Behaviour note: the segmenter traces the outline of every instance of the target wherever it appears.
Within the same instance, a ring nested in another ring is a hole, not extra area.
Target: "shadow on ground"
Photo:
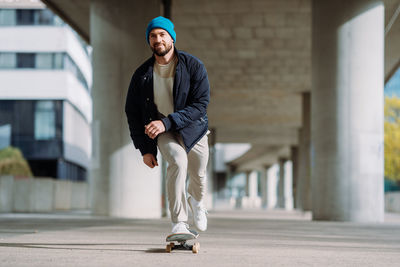
[[[134,249],[112,248],[89,248],[92,246],[152,246],[155,244],[150,244],[116,243],[99,243],[95,244],[83,243],[0,243],[0,247],[25,248],[44,249],[67,250],[98,251],[122,251],[135,252],[158,253],[166,253],[165,248],[159,248],[139,249]]]

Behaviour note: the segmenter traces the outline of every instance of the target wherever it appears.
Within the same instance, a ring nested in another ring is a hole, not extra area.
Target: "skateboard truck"
[[[170,253],[173,250],[190,250],[194,253],[197,254],[199,251],[200,247],[200,243],[196,242],[192,245],[186,243],[186,241],[179,241],[179,244],[174,244],[176,243],[172,242],[166,246],[166,252]]]
[[[167,236],[166,241],[171,243],[166,245],[166,252],[170,253],[173,250],[190,250],[194,253],[197,254],[199,251],[200,247],[200,243],[196,242],[192,245],[188,244],[187,241],[189,240],[196,239],[199,235],[196,231],[192,230],[188,230],[191,232],[189,233],[178,233]],[[177,244],[173,242],[177,242],[179,244]]]

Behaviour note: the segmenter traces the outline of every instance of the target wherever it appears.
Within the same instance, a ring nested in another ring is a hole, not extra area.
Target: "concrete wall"
[[[139,151],[133,148],[132,144],[128,144],[121,149],[112,154],[110,158],[110,185],[110,215],[115,217],[136,218],[160,218],[162,213],[161,196],[161,183],[162,177],[161,158],[160,152],[157,159],[160,165],[152,169],[147,166],[143,163],[142,157]]]
[[[54,186],[54,209],[57,210],[66,210],[70,209],[71,197],[71,186],[69,181],[58,181]]]
[[[87,209],[89,208],[88,201],[88,184],[85,182],[78,182],[55,180],[51,178],[17,178],[10,176],[0,176],[0,212],[52,212],[58,210]]]
[[[13,192],[12,202],[12,211],[19,212],[30,212],[33,210],[33,206],[32,187],[33,179],[29,178],[16,178],[18,179],[14,179],[13,187],[9,189],[11,190],[9,191]]]
[[[14,180],[12,176],[1,176],[0,179],[0,212],[8,212],[12,211],[13,205],[12,197],[13,195],[13,189],[12,191]]]
[[[396,212],[400,213],[400,192],[391,192],[385,194],[385,211],[388,212]]]
[[[74,210],[81,209],[88,209],[89,207],[88,203],[89,199],[88,194],[88,183],[82,182],[71,182],[70,184],[71,192],[70,209]]]

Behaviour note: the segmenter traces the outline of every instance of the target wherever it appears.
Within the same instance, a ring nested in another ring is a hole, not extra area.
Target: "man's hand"
[[[157,121],[153,121],[147,125],[145,125],[145,134],[149,136],[151,139],[155,139],[158,135],[164,132],[165,132],[165,127],[162,121],[160,120],[155,120]]]
[[[143,161],[148,167],[153,168],[156,166],[158,166],[158,163],[156,159],[153,154],[149,153],[148,153],[144,155],[143,156]]]

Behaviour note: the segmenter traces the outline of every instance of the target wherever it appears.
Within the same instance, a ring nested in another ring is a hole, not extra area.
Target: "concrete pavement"
[[[188,251],[174,251],[170,254],[164,252],[165,246],[165,237],[170,228],[169,219],[141,220],[94,217],[84,213],[52,214],[0,214],[0,266],[400,266],[400,214],[386,214],[386,222],[382,224],[369,224],[311,221],[310,215],[297,212],[273,211],[253,211],[224,211],[212,212],[209,216],[209,230],[201,235],[198,240],[201,244],[200,253],[196,255]]]

